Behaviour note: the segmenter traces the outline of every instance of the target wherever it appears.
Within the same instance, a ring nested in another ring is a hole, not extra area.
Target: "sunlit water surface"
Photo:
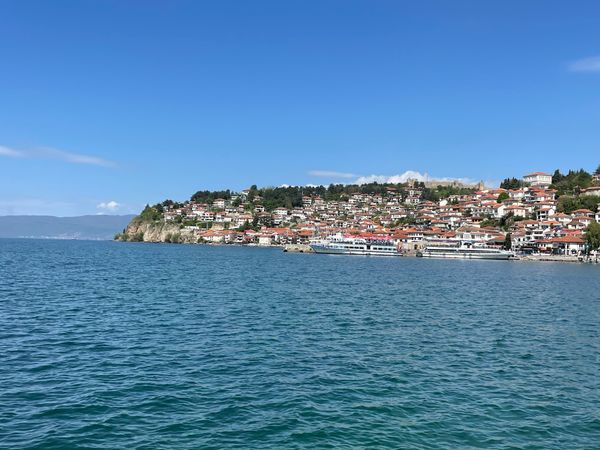
[[[370,258],[282,253],[276,249],[24,240],[0,240],[0,447],[52,449],[101,448],[153,449],[428,448],[600,448],[600,266],[541,263]]]

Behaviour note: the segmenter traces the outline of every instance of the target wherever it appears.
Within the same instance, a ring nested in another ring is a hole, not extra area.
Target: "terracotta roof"
[[[550,241],[554,243],[567,243],[582,244],[586,243],[581,238],[574,236],[561,236],[563,237],[559,237],[551,238]]]

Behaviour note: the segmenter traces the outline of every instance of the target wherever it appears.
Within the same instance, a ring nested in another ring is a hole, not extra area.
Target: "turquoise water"
[[[135,244],[100,242],[0,240],[0,447],[52,449],[100,448],[118,449],[254,448],[258,449],[317,448],[545,448],[600,448],[600,266],[568,264],[354,257],[281,253],[275,249]]]

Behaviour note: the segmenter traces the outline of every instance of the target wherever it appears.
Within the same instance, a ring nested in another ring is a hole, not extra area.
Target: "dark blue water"
[[[274,249],[22,240],[0,240],[0,447],[52,449],[101,448],[110,449],[267,448],[464,448],[600,448],[600,267],[568,264],[375,258],[290,254]]]

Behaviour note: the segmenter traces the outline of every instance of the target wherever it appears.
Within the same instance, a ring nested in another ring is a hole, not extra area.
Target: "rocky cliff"
[[[163,221],[145,221],[138,216],[130,221],[123,233],[114,236],[116,240],[136,242],[156,242],[179,243],[198,243],[198,237],[193,230],[184,229],[178,223],[166,223]]]

